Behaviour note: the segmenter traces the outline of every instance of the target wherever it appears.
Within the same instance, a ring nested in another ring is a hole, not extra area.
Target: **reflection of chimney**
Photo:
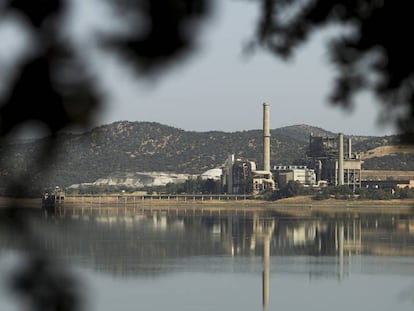
[[[262,295],[263,308],[267,307],[269,303],[269,298],[270,272],[270,237],[265,237],[264,241],[263,262],[262,286],[263,296]]]
[[[352,143],[351,138],[348,138],[348,158],[351,159],[352,157]]]
[[[340,224],[338,230],[337,234],[338,232],[339,255],[339,272],[338,276],[340,281],[344,280],[343,279],[344,269],[344,225],[342,224]]]
[[[343,139],[343,134],[341,133],[339,133],[338,138],[338,185],[343,185],[344,183],[344,151],[343,144],[344,146]]]
[[[263,156],[263,170],[269,172],[270,172],[270,105],[267,103],[263,103]]]

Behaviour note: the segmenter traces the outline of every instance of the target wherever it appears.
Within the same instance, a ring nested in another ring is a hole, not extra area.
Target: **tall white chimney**
[[[270,172],[270,106],[267,102],[263,103],[263,156],[263,170],[269,172]]]
[[[341,133],[339,133],[338,138],[338,185],[343,185],[344,183],[344,149],[343,134]]]

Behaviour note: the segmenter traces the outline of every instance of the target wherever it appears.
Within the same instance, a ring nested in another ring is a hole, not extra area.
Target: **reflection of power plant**
[[[354,219],[350,221],[341,221],[329,223],[319,220],[295,221],[291,222],[287,221],[279,224],[277,235],[277,244],[279,253],[288,255],[292,250],[296,253],[300,252],[311,255],[337,255],[344,251],[348,254],[360,254],[361,250],[361,223],[359,219]]]
[[[223,246],[230,251],[232,256],[245,254],[245,251],[259,255],[257,251],[263,248],[262,257],[263,262],[262,281],[262,303],[264,308],[268,306],[270,299],[270,264],[271,244],[275,233],[276,223],[276,219],[272,217],[261,217],[258,213],[253,213],[252,218],[246,219],[235,217],[231,217],[213,220],[212,230],[215,234],[219,233],[223,233],[224,240]]]
[[[271,241],[274,234],[275,228],[276,223],[274,218],[261,218],[256,213],[253,217],[253,229],[252,242],[260,238],[263,242],[263,261],[262,284],[262,303],[264,308],[268,306],[270,299],[270,251]]]
[[[352,143],[350,137],[347,144],[348,152],[344,155],[344,141],[343,134],[339,133],[338,138],[330,137],[320,137],[310,135],[309,148],[306,156],[310,167],[315,170],[317,179],[319,181],[324,180],[333,185],[348,185],[354,189],[361,186],[361,169],[362,161],[358,153],[352,153]]]
[[[255,162],[244,159],[235,159],[234,155],[230,155],[224,165],[223,172],[223,185],[226,190],[227,188],[227,193],[234,194],[241,194],[250,193],[257,194],[269,189],[274,191],[275,187],[275,183],[270,168],[270,105],[264,102],[263,107],[263,170],[257,170]]]
[[[361,254],[362,246],[362,231],[360,219],[328,222],[321,220],[292,220],[280,218],[266,217],[253,213],[252,217],[248,219],[233,217],[212,220],[211,229],[215,234],[219,233],[226,242],[223,246],[233,256],[251,254],[262,257],[263,266],[262,275],[262,301],[264,309],[270,304],[270,286],[271,256],[279,256],[303,255],[310,256],[327,256],[336,258],[335,265],[332,266],[333,270],[328,272],[340,280],[344,279],[346,265],[351,256]],[[317,271],[309,271],[310,275],[320,273]]]
[[[64,213],[49,221],[39,218],[34,219],[33,228],[41,228],[41,244],[45,251],[61,254],[71,263],[78,260],[84,265],[99,271],[111,273],[117,277],[152,276],[178,271],[227,272],[239,269],[245,273],[255,273],[255,280],[259,279],[261,270],[261,286],[263,308],[270,305],[270,295],[277,296],[280,292],[281,287],[270,288],[270,279],[282,274],[304,274],[312,278],[325,277],[343,279],[352,273],[352,256],[361,254],[370,255],[413,256],[414,248],[414,215],[388,214],[373,215],[349,213],[332,218],[328,215],[309,218],[293,218],[288,215],[251,212],[247,214],[219,214],[216,209],[214,214],[206,210],[205,216],[175,211],[150,211],[143,213],[124,210],[86,209],[82,208],[74,209],[65,208]],[[18,236],[11,228],[0,227],[0,251],[18,249],[25,247],[24,243],[19,245]],[[407,261],[393,260],[392,270],[402,274],[411,272],[411,266]],[[246,262],[255,265],[246,269]],[[383,264],[375,269],[383,270]],[[233,256],[240,257],[236,260],[231,260]],[[260,286],[258,281],[256,293]]]
[[[269,294],[270,288],[270,246],[271,236],[267,236],[264,238],[263,257],[263,266],[262,281],[263,285],[262,286],[263,296],[262,300],[263,306],[264,308],[268,306],[270,298],[270,292]]]

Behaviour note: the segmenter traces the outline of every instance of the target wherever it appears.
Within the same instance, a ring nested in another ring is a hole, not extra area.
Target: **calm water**
[[[34,216],[30,223],[31,236],[43,253],[51,254],[55,268],[68,274],[76,280],[83,298],[83,310],[260,310],[264,308],[270,310],[412,310],[414,306],[414,215],[371,215],[352,213],[331,217],[317,214],[309,218],[297,218],[279,214],[227,214],[207,213],[200,215],[159,212],[134,213],[111,210],[90,211],[72,208],[59,216]],[[22,310],[21,299],[11,292],[8,287],[10,276],[22,269],[25,263],[25,245],[20,235],[2,226],[0,241],[0,310]]]

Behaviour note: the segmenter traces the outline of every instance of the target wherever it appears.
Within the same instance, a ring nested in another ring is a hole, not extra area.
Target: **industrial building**
[[[256,170],[256,166],[255,162],[240,158],[236,159],[235,158],[234,154],[229,156],[224,165],[223,172],[223,177],[222,182],[224,186],[225,192],[232,194],[238,194],[253,193],[253,174],[252,172]]]
[[[230,155],[226,161],[223,168],[222,185],[226,192],[230,194],[244,194],[248,193],[257,194],[267,190],[275,190],[275,184],[272,173],[270,170],[270,105],[264,102],[263,107],[263,170],[257,170],[255,162],[244,159],[235,159],[235,155]]]
[[[313,186],[317,184],[316,175],[314,169],[311,169],[306,166],[289,165],[287,166],[274,166],[272,170],[276,182],[279,187],[280,188],[288,184],[289,181],[297,181],[306,186]]]
[[[363,162],[359,154],[352,152],[352,142],[350,138],[347,141],[346,147],[347,153],[344,152],[344,137],[341,132],[337,137],[321,136],[314,136],[310,133],[309,146],[305,160],[306,165],[299,165],[275,166],[270,170],[270,105],[264,102],[263,107],[263,170],[257,169],[255,162],[248,159],[239,158],[235,158],[234,154],[229,155],[223,167],[221,179],[223,192],[231,194],[258,194],[268,190],[274,190],[278,184],[279,189],[291,181],[297,181],[306,186],[331,185],[347,185],[354,190],[361,187],[361,167]]]
[[[347,151],[345,155],[344,150],[344,138],[342,133],[340,133],[337,138],[331,137],[314,136],[310,135],[309,148],[306,157],[306,161],[309,167],[315,170],[317,181],[326,180],[331,185],[347,185],[353,188],[353,189],[361,187],[361,169],[363,161],[361,159],[359,153],[352,153],[352,143],[351,138],[348,139],[347,146]]]

